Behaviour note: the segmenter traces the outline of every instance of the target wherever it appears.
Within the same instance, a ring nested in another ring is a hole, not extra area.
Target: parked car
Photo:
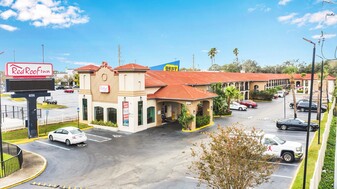
[[[302,102],[298,103],[297,108],[297,110],[302,111],[300,112],[309,111],[309,101],[305,101],[307,102]],[[317,111],[318,107],[317,103],[312,102],[311,106],[311,110],[313,111]],[[328,108],[324,105],[321,105],[321,113],[324,113],[327,109]]]
[[[277,96],[283,98],[285,96],[285,92],[283,91],[277,91]]]
[[[48,137],[50,141],[58,141],[63,142],[67,145],[82,143],[87,141],[87,138],[84,132],[79,129],[75,127],[69,126],[70,127],[66,127],[60,128],[54,131],[49,132]]]
[[[243,100],[239,102],[241,105],[244,105],[250,108],[256,108],[258,106],[257,103],[251,100]]]
[[[247,110],[247,106],[243,105],[240,104],[236,102],[232,102],[231,104],[230,102],[230,109],[233,110],[246,111]]]
[[[301,99],[296,102],[296,108],[297,106],[300,102],[309,102],[309,100],[307,99]],[[289,107],[294,108],[294,103],[293,102],[289,104]]]
[[[56,88],[54,89],[58,90],[65,89],[65,87],[63,86],[56,86]]]
[[[52,99],[47,99],[43,101],[43,103],[52,104],[57,104],[57,101]]]
[[[292,129],[307,130],[308,123],[298,118],[291,118],[293,119],[289,119],[281,120],[276,122],[276,127],[279,129],[283,130]],[[317,123],[310,123],[310,130],[312,131],[316,131],[319,127]]]
[[[67,93],[73,93],[75,91],[72,89],[65,89],[64,92]]]

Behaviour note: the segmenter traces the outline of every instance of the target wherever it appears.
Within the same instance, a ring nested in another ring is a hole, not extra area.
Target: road
[[[185,133],[181,132],[181,128],[175,124],[170,124],[133,134],[121,132],[114,132],[95,129],[86,131],[88,138],[87,146],[65,146],[63,143],[53,142],[43,139],[31,143],[19,145],[24,149],[35,152],[44,156],[48,161],[48,165],[45,171],[38,177],[29,183],[14,187],[29,189],[38,187],[30,185],[31,182],[38,182],[50,184],[55,184],[63,186],[94,188],[142,188],[146,189],[165,188],[196,188],[197,182],[189,172],[188,168],[191,158],[190,153],[194,143],[205,140],[206,136],[201,131],[193,133]],[[237,122],[248,128],[255,127],[263,130],[267,133],[275,134],[284,139],[301,142],[305,147],[305,140],[306,132],[302,131],[282,131],[277,129],[275,125],[275,120],[283,118],[283,99],[282,98],[267,102],[259,102],[259,107],[256,109],[250,109],[246,112],[232,111],[234,115],[215,119],[215,125],[227,126]],[[267,188],[289,188],[292,179],[300,162],[295,162],[291,164],[280,163],[278,168],[271,177],[271,181],[258,187],[262,189]],[[293,113],[287,104],[286,108],[287,112],[287,117],[291,117]],[[299,117],[305,119],[309,113],[299,112]],[[217,126],[213,126],[202,131],[215,131]],[[316,118],[315,113],[311,117]],[[310,133],[311,138],[314,133]]]

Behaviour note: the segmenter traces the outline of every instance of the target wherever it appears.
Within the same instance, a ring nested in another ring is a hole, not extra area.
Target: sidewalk
[[[5,189],[13,187],[21,184],[31,180],[35,178],[41,174],[45,169],[47,165],[47,162],[45,158],[37,154],[27,151],[23,151],[23,164],[21,169],[6,177],[0,179],[0,187],[1,189]]]

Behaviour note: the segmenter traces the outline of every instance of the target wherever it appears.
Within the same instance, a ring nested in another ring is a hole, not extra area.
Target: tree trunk
[[[297,108],[296,99],[294,85],[294,81],[291,82],[291,87],[293,96],[293,100],[294,106],[293,105],[294,109],[294,118],[297,118]]]
[[[319,93],[317,95],[317,107],[318,105],[317,109],[317,113],[316,120],[319,120],[321,116],[320,117],[321,111],[321,102],[320,104],[321,100],[321,95],[320,95],[322,92],[322,84],[321,82],[318,86],[318,89]]]
[[[326,89],[327,103],[327,111],[329,111],[329,100],[328,87],[328,79],[326,76]]]

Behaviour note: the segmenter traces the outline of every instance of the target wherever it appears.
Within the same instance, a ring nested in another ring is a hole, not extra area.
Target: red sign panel
[[[10,77],[19,78],[41,78],[49,76],[53,76],[53,65],[50,63],[31,63],[13,62],[9,62],[6,64],[6,68],[5,70],[6,72],[6,76]]]
[[[123,112],[123,126],[129,126],[129,102],[125,101],[122,102],[123,110],[122,110]]]

